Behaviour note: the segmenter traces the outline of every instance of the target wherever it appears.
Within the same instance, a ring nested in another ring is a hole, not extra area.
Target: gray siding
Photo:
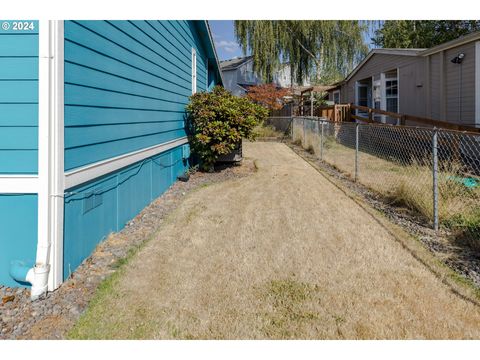
[[[424,65],[424,58],[400,55],[374,54],[348,82],[345,86],[346,98],[346,102],[355,103],[355,85],[356,81],[376,76],[381,73],[399,68],[399,104],[401,112],[416,116],[425,116],[425,102]]]
[[[425,58],[419,58],[418,59],[407,64],[399,69],[399,112],[420,117],[425,117],[426,113],[425,95],[426,91],[425,76]]]
[[[445,52],[446,80],[446,120],[450,122],[466,125],[475,125],[475,43],[473,42],[456,48],[450,49]],[[450,61],[460,53],[465,53],[465,57],[462,64],[455,64]]]
[[[430,78],[429,82],[430,90],[430,106],[431,108],[430,113],[426,116],[435,119],[441,119],[441,81],[441,61],[442,57],[441,53],[437,53],[430,56],[426,60],[430,62]]]
[[[237,79],[237,70],[233,69],[235,70],[223,71],[223,73],[224,87],[229,91],[236,96],[241,96],[245,94],[245,92],[242,88],[238,86]]]

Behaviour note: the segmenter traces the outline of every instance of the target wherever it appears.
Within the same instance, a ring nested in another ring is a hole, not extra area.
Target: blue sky
[[[224,60],[233,58],[243,56],[243,54],[240,48],[235,39],[234,33],[234,29],[233,20],[210,20],[209,22],[214,40],[217,52],[220,60]],[[371,34],[365,34],[365,42],[370,43]],[[372,47],[371,43],[369,47]]]
[[[215,21],[211,20],[209,22],[214,40],[218,56],[220,60],[224,60],[233,58],[243,56],[243,54],[235,39],[234,33],[234,29],[233,20],[219,20]]]

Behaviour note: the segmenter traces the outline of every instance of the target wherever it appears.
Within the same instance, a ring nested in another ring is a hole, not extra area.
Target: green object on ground
[[[478,186],[480,186],[480,184],[479,180],[471,177],[461,177],[451,176],[447,178],[449,179],[447,180],[452,180],[462,184],[466,187],[472,189]]]

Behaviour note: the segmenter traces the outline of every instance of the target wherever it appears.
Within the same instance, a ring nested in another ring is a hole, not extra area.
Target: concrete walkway
[[[73,338],[227,338],[231,339],[272,338],[354,339],[393,338],[480,338],[480,312],[478,307],[456,295],[412,255],[365,211],[282,143],[247,143],[244,147],[245,156],[256,159],[259,170],[251,176],[203,188],[190,194],[161,230],[123,269],[102,291],[72,333]]]

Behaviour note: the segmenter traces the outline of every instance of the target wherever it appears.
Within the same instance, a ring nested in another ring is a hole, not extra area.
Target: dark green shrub
[[[187,107],[189,139],[193,154],[199,157],[201,169],[211,170],[219,156],[230,153],[243,138],[254,140],[255,136],[254,128],[259,123],[263,122],[268,116],[268,110],[259,105],[253,103],[246,98],[236,97],[222,87],[218,86],[208,93],[204,92],[193,94]]]

